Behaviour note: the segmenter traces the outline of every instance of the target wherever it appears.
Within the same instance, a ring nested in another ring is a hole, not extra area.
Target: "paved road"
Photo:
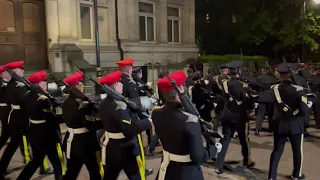
[[[213,170],[212,163],[203,164],[203,172],[206,180],[218,179],[219,180],[243,180],[247,179],[252,180],[260,180],[267,179],[267,175],[270,155],[273,147],[273,138],[270,133],[264,132],[258,137],[254,136],[252,130],[250,134],[252,158],[256,163],[255,169],[247,170],[240,168],[242,158],[241,153],[241,148],[237,139],[233,140],[230,146],[227,154],[226,161],[231,163],[234,168],[236,168],[236,172],[226,172],[222,175],[217,175]],[[309,131],[313,137],[305,138],[304,149],[304,160],[303,171],[308,180],[317,180],[319,175],[319,169],[316,165],[320,160],[319,151],[320,153],[320,130],[309,128]],[[290,143],[286,143],[286,147],[279,166],[279,180],[285,179],[292,171],[292,155]],[[15,155],[9,166],[9,173],[8,177],[15,179],[21,171],[23,167],[22,162],[22,157],[19,149]],[[156,171],[158,170],[160,162],[160,157],[161,147],[157,147],[156,151],[158,154],[154,157],[148,157],[147,162],[148,168],[152,168]],[[83,180],[89,179],[87,171],[84,166],[78,179]],[[35,175],[32,179],[41,179],[46,180],[53,179],[53,176],[41,176]],[[119,180],[127,180],[126,176],[122,173],[119,178]],[[151,180],[155,179],[155,174],[147,178]],[[251,122],[250,128],[254,128],[254,122]],[[2,156],[3,149],[0,153]]]

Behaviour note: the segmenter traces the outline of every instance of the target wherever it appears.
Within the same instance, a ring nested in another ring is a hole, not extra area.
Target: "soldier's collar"
[[[166,102],[166,105],[164,105],[170,108],[182,108],[182,107],[181,103],[177,102],[173,102],[170,101]]]

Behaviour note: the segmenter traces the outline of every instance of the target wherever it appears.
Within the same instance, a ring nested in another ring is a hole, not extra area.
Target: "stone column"
[[[128,35],[127,41],[136,42],[138,42],[140,38],[139,35],[139,0],[128,0],[126,5],[126,9],[127,29],[126,28]]]
[[[167,23],[167,8],[168,4],[167,0],[160,0],[155,3],[155,9],[156,17],[155,21],[156,25],[156,38],[157,42],[163,43],[167,43],[168,41]]]
[[[58,21],[59,23],[58,17],[57,4],[57,0],[45,0],[45,5],[46,11],[45,9],[46,15],[46,23],[48,48],[49,48],[54,44],[58,43],[59,33],[59,26]]]
[[[194,39],[196,38],[195,35],[195,0],[188,0],[189,4],[189,19],[188,17],[189,21],[189,25],[188,42],[190,44],[195,44],[196,40]]]
[[[75,12],[76,14],[77,4],[75,0],[57,0],[57,8],[59,24],[58,23],[59,29],[59,41],[63,42],[74,41],[74,26],[76,23],[78,19],[77,20]]]

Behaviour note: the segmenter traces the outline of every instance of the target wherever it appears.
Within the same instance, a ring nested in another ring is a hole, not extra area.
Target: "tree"
[[[217,54],[232,53],[236,51],[241,47],[246,47],[246,51],[254,51],[258,54],[266,55],[267,52],[270,56],[271,49],[275,52],[284,51],[291,51],[299,48],[303,40],[310,52],[317,52],[319,48],[317,40],[320,34],[320,18],[317,11],[314,7],[310,0],[307,1],[307,12],[303,19],[302,13],[304,0],[242,0],[243,1],[233,0],[224,1],[212,0],[208,1],[204,0],[197,0],[196,16],[197,26],[197,35],[201,41],[202,48],[207,52]],[[204,20],[206,15],[209,15],[209,22]]]

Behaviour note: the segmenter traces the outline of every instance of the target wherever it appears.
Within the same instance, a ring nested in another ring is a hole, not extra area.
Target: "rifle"
[[[105,85],[101,85],[98,81],[88,76],[84,75],[84,77],[85,77],[91,81],[96,85],[102,89],[108,96],[110,96],[115,99],[119,101],[125,102],[129,107],[137,111],[143,115],[147,118],[150,118],[150,115],[145,112],[145,110],[140,107],[134,102],[130,101],[129,99],[125,97],[121,94],[109,86]]]
[[[23,77],[21,77],[18,75],[13,71],[4,66],[3,66],[6,71],[11,75],[11,77],[20,82],[26,85],[28,89],[36,92],[45,96],[53,103],[55,107],[61,105],[61,102],[56,99],[38,85],[36,84],[32,84],[27,80]]]
[[[219,138],[223,138],[224,137],[222,133],[212,130],[214,129],[213,124],[204,120],[203,120],[195,106],[194,106],[189,98],[186,93],[181,93],[175,81],[173,80],[168,76],[167,77],[169,81],[170,81],[173,86],[175,91],[177,92],[182,105],[185,111],[198,117],[199,120],[201,124],[203,130],[203,134],[207,134],[213,137]]]
[[[67,90],[78,98],[84,101],[86,101],[93,105],[97,105],[97,102],[95,102],[89,99],[89,97],[88,97],[82,92],[75,87],[74,86],[70,86],[62,80],[54,75],[52,74],[50,75],[57,81],[61,83],[65,86],[66,86]],[[96,109],[98,108],[96,107],[95,107]]]

